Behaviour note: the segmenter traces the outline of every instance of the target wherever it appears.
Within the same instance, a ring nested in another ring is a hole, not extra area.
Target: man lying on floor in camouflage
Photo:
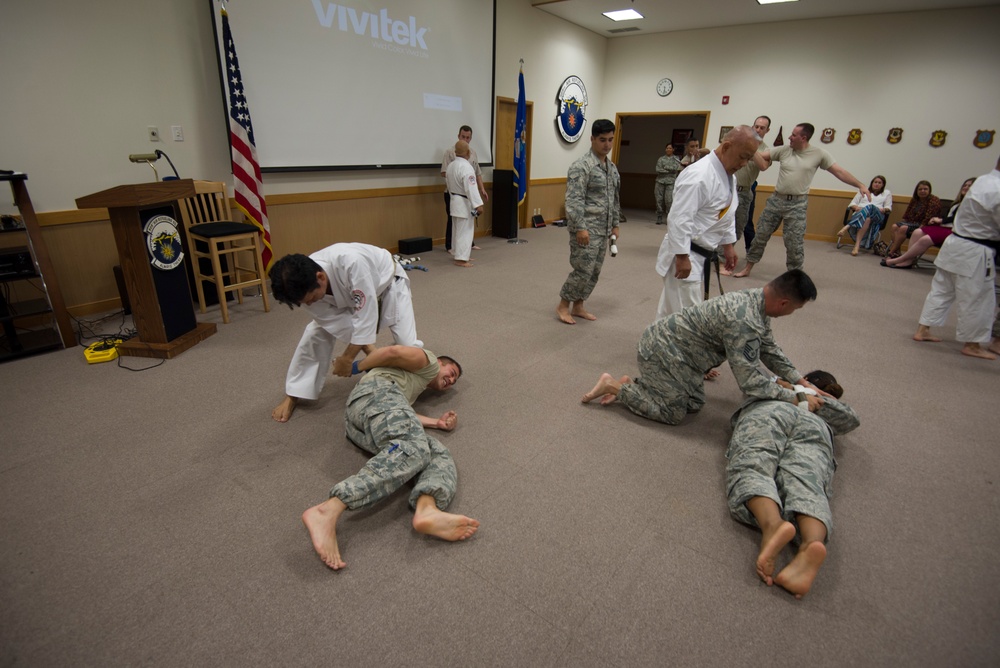
[[[645,330],[638,344],[638,367],[641,375],[633,381],[627,375],[617,379],[607,373],[602,374],[594,388],[582,397],[584,404],[600,397],[602,406],[618,400],[637,415],[672,425],[678,424],[686,414],[699,411],[704,406],[704,377],[706,372],[727,361],[742,391],[753,398],[792,401],[796,394],[773,383],[757,369],[762,364],[778,376],[792,382],[808,385],[774,341],[770,325],[770,318],[789,315],[817,297],[815,285],[803,271],[796,269],[777,277],[762,288],[732,292],[672,314],[656,321]]]
[[[732,416],[733,432],[727,453],[727,493],[730,512],[740,522],[760,528],[762,534],[759,553],[755,565],[758,576],[769,586],[776,583],[799,598],[808,592],[826,556],[826,542],[833,526],[829,502],[831,485],[835,468],[833,436],[848,433],[860,425],[854,409],[838,401],[844,392],[832,374],[814,370],[805,376],[809,381],[832,396],[820,397],[820,405],[807,399],[807,390],[777,379],[782,387],[799,392],[796,402],[749,399]],[[795,558],[775,575],[776,561],[781,552],[796,536],[797,530],[801,540]]]
[[[368,507],[390,495],[415,476],[416,484],[410,496],[410,505],[415,511],[412,524],[415,531],[450,541],[466,540],[476,532],[480,522],[467,517],[444,512],[454,497],[457,485],[457,470],[449,451],[436,439],[426,434],[424,428],[454,429],[458,416],[449,410],[439,420],[415,414],[412,404],[426,387],[443,392],[451,387],[461,375],[461,368],[455,360],[420,348],[395,345],[378,349],[354,364],[354,373],[368,372],[348,397],[345,419],[348,438],[357,446],[375,455],[359,472],[334,486],[327,501],[305,511],[302,518],[310,534],[314,549],[328,567],[336,571],[346,566],[340,555],[335,527],[344,510]]]

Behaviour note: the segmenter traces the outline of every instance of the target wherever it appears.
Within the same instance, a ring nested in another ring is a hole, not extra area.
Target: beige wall
[[[1000,9],[995,7],[773,24],[607,39],[531,7],[530,0],[500,0],[497,7],[496,96],[516,97],[518,60],[523,58],[527,96],[533,103],[531,204],[548,220],[562,217],[566,170],[587,148],[586,138],[570,146],[560,139],[554,125],[558,85],[569,75],[582,76],[589,92],[588,120],[631,113],[705,110],[710,113],[709,139],[717,137],[719,126],[750,122],[759,112],[771,115],[776,126],[808,120],[818,127],[837,127],[838,139],[828,147],[841,164],[865,182],[875,173],[884,173],[901,204],[918,178],[930,178],[940,196],[951,197],[965,177],[989,171],[995,162],[999,143],[984,151],[971,147],[974,130],[993,129],[1000,100],[993,69],[1000,60],[1000,41],[994,37]],[[75,198],[119,184],[151,180],[149,167],[128,163],[127,155],[159,148],[168,152],[183,176],[231,181],[225,120],[208,1],[81,3],[74,0],[50,0],[44,3],[0,2],[0,57],[17,66],[0,69],[5,97],[0,109],[4,167],[29,172],[29,187],[70,308],[98,310],[118,297],[110,271],[116,254],[108,223],[73,208]],[[393,248],[400,237],[443,235],[442,183],[437,169],[372,172],[324,172],[268,174],[264,176],[275,252],[309,251],[333,241],[362,240]],[[851,192],[827,173],[818,173],[810,203],[809,235],[831,239]],[[145,126],[158,125],[162,131],[177,123],[185,127],[185,141],[149,144]],[[655,83],[665,75],[675,80],[675,91],[665,99],[655,94]],[[937,150],[927,145],[931,130],[949,130],[948,144]],[[884,134],[895,125],[905,128],[903,143],[887,146]],[[852,148],[844,142],[851,126],[865,129],[864,142]],[[775,168],[761,175],[761,184],[774,184]],[[444,147],[455,138],[428,138]],[[13,209],[8,200],[0,203],[0,213]],[[651,184],[634,186],[651,193]]]

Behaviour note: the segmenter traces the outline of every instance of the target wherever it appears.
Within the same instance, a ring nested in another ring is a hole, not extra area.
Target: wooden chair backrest
[[[210,222],[232,221],[232,216],[229,199],[226,193],[226,183],[194,180],[196,195],[179,201],[181,215],[185,229],[189,229],[193,225]]]

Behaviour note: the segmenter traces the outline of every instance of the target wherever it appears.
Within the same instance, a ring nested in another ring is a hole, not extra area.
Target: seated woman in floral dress
[[[960,203],[975,180],[974,176],[966,180],[962,185],[959,192],[944,218],[934,217],[925,225],[913,232],[906,252],[895,258],[887,258],[882,260],[881,264],[892,268],[907,269],[912,268],[918,258],[932,246],[940,247],[943,242],[952,233],[952,226]]]
[[[941,202],[939,198],[932,195],[932,188],[930,182],[921,179],[916,186],[911,200],[900,222],[894,224],[892,229],[893,239],[887,253],[887,257],[898,257],[903,241],[911,236],[914,231],[927,224],[931,219],[940,215]]]

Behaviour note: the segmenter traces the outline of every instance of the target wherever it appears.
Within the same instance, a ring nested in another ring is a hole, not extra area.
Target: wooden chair
[[[250,223],[233,222],[229,200],[224,183],[195,180],[196,196],[178,201],[188,241],[188,246],[201,314],[206,312],[203,282],[208,281],[214,284],[217,291],[223,322],[229,323],[226,293],[235,292],[239,303],[243,304],[243,289],[258,285],[266,312],[270,311],[266,280],[257,227]],[[202,265],[203,258],[209,261],[212,273],[206,273]]]

